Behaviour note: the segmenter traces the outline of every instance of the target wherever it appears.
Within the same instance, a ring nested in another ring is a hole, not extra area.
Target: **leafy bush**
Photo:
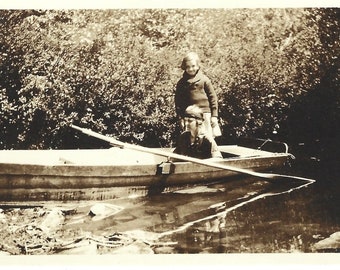
[[[50,148],[91,147],[90,141],[82,138],[68,127],[71,122],[125,141],[151,146],[169,146],[174,142],[177,132],[173,97],[175,84],[183,72],[179,67],[183,55],[190,50],[194,50],[201,56],[203,69],[212,80],[220,100],[220,120],[226,136],[251,136],[272,137],[274,133],[289,136],[281,127],[287,127],[287,118],[293,103],[318,86],[326,71],[338,63],[336,51],[338,32],[338,9],[206,9],[178,10],[166,9],[130,10],[1,10],[0,51],[1,62],[0,73],[1,133],[0,148]]]

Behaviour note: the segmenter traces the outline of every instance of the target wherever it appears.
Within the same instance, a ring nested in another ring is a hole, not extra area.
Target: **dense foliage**
[[[0,49],[0,101],[1,105],[0,126],[0,148],[62,148],[75,147],[76,135],[68,126],[71,122],[126,141],[152,146],[167,146],[172,144],[176,135],[176,121],[173,97],[175,84],[183,72],[179,67],[181,59],[186,52],[193,50],[201,56],[204,71],[211,79],[219,97],[220,119],[225,136],[255,136],[272,138],[275,134],[285,140],[290,136],[297,137],[301,134],[319,137],[328,136],[331,125],[339,133],[339,9],[144,9],[110,10],[1,10]],[[315,131],[299,133],[307,122],[314,123],[316,118]],[[320,109],[330,122],[329,126],[317,117]],[[82,147],[90,141],[83,141]],[[322,134],[325,128],[328,134]]]

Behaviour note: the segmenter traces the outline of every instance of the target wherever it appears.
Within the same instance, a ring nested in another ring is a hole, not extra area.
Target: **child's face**
[[[184,118],[184,123],[185,131],[189,131],[192,135],[194,138],[197,134],[198,127],[197,120],[195,118],[187,117]]]
[[[196,74],[199,68],[199,66],[198,66],[196,61],[194,60],[190,60],[186,62],[186,68],[185,70],[188,75],[193,76]]]

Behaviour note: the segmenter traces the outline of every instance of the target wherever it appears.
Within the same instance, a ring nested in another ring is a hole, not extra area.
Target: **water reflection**
[[[322,204],[314,208],[314,204],[320,200],[320,196],[318,186],[310,185],[301,190],[301,186],[291,186],[283,185],[276,185],[262,193],[239,204],[226,206],[224,210],[220,208],[218,214],[204,218],[194,223],[183,232],[178,232],[172,236],[171,240],[180,239],[185,239],[176,247],[176,251],[182,253],[274,253],[319,252],[323,252],[316,243],[321,239],[328,237],[328,235],[340,230],[340,225],[337,214],[326,211],[324,213],[316,211],[321,208],[330,209]],[[333,240],[333,253],[339,249],[339,242],[335,248]]]
[[[136,198],[132,200],[116,200],[106,202],[118,205],[122,209],[114,215],[97,221],[86,216],[87,208],[83,208],[84,221],[76,224],[69,222],[65,229],[80,229],[99,235],[109,235],[115,232],[121,232],[134,238],[148,243],[152,246],[155,253],[205,253],[276,252],[302,252],[311,250],[309,246],[313,242],[313,238],[306,238],[301,225],[306,226],[307,220],[300,220],[305,216],[296,211],[296,207],[290,208],[290,196],[300,191],[300,195],[310,191],[309,183],[303,182],[284,181],[273,184],[265,181],[253,178],[242,178],[226,183],[186,188],[171,193],[145,197]],[[312,223],[307,231],[312,232],[316,227]]]

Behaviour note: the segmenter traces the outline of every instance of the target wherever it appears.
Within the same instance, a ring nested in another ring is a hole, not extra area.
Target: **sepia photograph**
[[[261,1],[227,4],[222,1],[197,1],[195,6],[189,1],[162,3],[154,1],[98,2],[51,4],[24,4],[16,1],[0,5],[0,104],[0,255],[4,264],[14,266],[22,263],[28,266],[79,265],[119,265],[126,264],[155,267],[191,266],[204,267],[250,264],[253,270],[273,263],[276,268],[309,263],[308,270],[340,266],[340,236],[340,6],[333,2],[316,5],[290,2],[275,6]]]

